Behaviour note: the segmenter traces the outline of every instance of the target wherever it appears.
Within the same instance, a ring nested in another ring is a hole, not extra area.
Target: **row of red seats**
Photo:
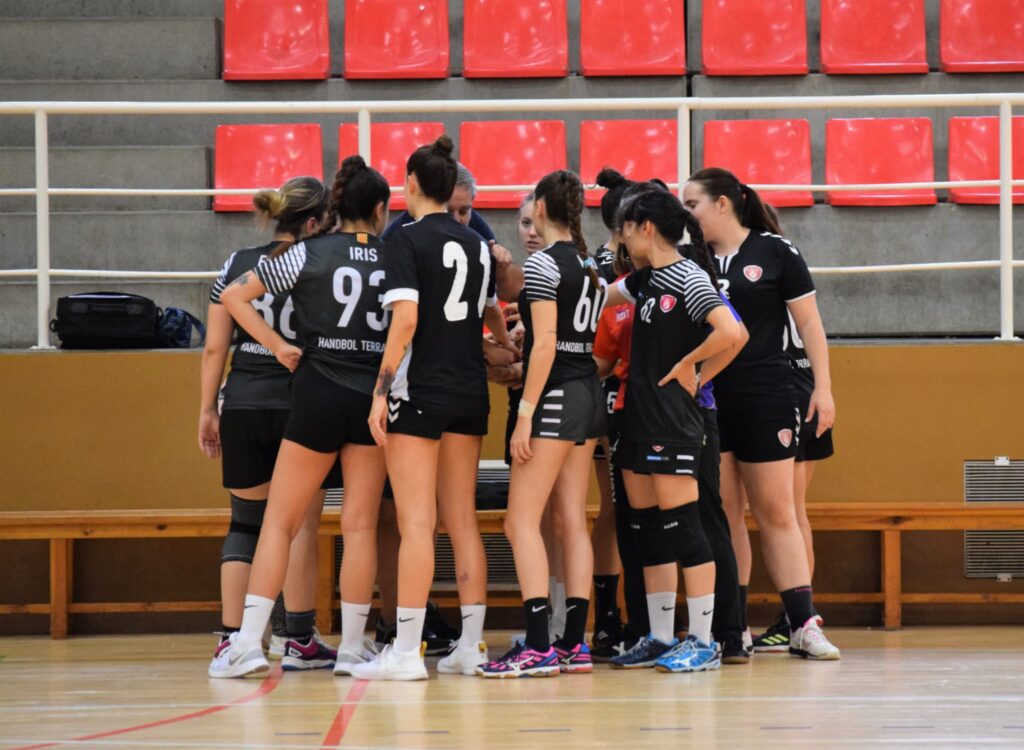
[[[882,119],[832,119],[826,125],[826,183],[833,184],[935,182],[931,120],[927,118],[886,118]],[[706,122],[704,129],[704,165],[726,167],[751,184],[812,184],[811,139],[808,120],[734,120]],[[215,187],[220,188],[273,187],[298,174],[322,177],[322,144],[319,124],[296,125],[222,125],[217,128],[215,150]],[[532,185],[548,171],[566,168],[566,129],[563,121],[463,122],[460,129],[460,157],[482,185]],[[607,164],[636,179],[661,178],[673,182],[677,172],[677,128],[674,120],[610,120],[582,122],[580,130],[580,171],[588,182]],[[949,180],[991,180],[999,177],[998,117],[954,117],[949,120]],[[371,160],[392,186],[403,184],[406,159],[415,147],[432,141],[445,130],[441,123],[373,123],[371,131]],[[934,189],[844,191],[827,193],[827,201],[834,205],[892,206],[936,204]],[[524,191],[480,192],[474,204],[480,208],[514,208],[520,204]],[[949,198],[956,203],[998,203],[998,187],[951,189]],[[778,207],[813,205],[813,195],[806,191],[764,191],[765,199]],[[1024,178],[1024,116],[1013,121],[1014,178]],[[341,157],[358,152],[357,125],[344,123],[339,130],[339,153]],[[213,204],[216,211],[250,211],[250,196],[217,196]],[[598,205],[601,191],[588,190],[587,205]],[[1024,188],[1014,189],[1014,203],[1024,203]],[[404,208],[402,195],[395,195],[392,208]]]
[[[327,79],[330,75],[328,0],[225,0],[224,78],[230,80]],[[345,77],[352,79],[410,78],[444,78],[449,76],[448,0],[345,0]],[[464,0],[464,77],[565,77],[568,73],[567,0]],[[580,56],[584,76],[683,75],[686,71],[685,0],[580,0]],[[805,0],[702,0],[702,69],[705,74],[731,76],[800,75],[808,73]],[[821,70],[829,74],[927,73],[924,0],[821,0]],[[1024,0],[941,0],[941,69],[952,73],[1024,71]]]

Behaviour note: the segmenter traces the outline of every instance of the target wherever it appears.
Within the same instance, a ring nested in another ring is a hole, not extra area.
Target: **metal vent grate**
[[[977,530],[965,532],[965,578],[983,578],[1024,577],[1024,531],[1002,531]]]
[[[964,532],[964,576],[969,579],[1024,577],[1024,531],[1014,530],[973,530]],[[1024,461],[1014,461],[1005,456],[987,461],[973,460],[964,462],[964,497],[966,503],[993,502],[1019,503],[1024,513]]]
[[[973,460],[964,461],[964,494],[965,502],[1013,502],[1024,503],[1024,461],[1001,458],[985,461]]]

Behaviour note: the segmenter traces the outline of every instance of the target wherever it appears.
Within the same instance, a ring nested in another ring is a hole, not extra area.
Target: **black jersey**
[[[295,312],[296,329],[304,350],[303,356],[325,377],[360,393],[371,394],[375,385],[386,338],[388,315],[382,308],[382,288],[385,277],[382,240],[365,233],[340,233],[317,237],[296,244],[279,257],[264,262],[255,269],[255,273],[270,292],[276,295],[291,294]]]
[[[644,267],[617,282],[619,290],[636,305],[633,326],[627,394],[622,434],[633,442],[701,446],[704,432],[703,417],[698,403],[675,380],[659,387],[659,382],[683,357],[703,343],[708,334],[707,316],[723,303],[708,274],[691,260],[681,258],[676,262],[661,268]]]
[[[609,285],[615,282],[619,275],[615,271],[614,266],[615,256],[613,252],[605,246],[602,245],[595,253],[595,258],[598,268],[598,273]]]
[[[751,338],[733,362],[714,381],[718,392],[741,391],[761,391],[774,385],[784,384],[788,387],[793,381],[792,366],[784,349],[783,336],[788,323],[788,303],[815,293],[815,288],[806,264],[796,247],[783,237],[766,232],[751,232],[735,254],[717,257],[719,281],[722,290],[747,327]]]
[[[288,409],[290,404],[288,385],[290,380],[290,372],[277,361],[272,352],[257,342],[243,329],[236,325],[234,335],[235,348],[228,377],[221,391],[224,409]],[[229,284],[246,273],[255,269],[279,243],[275,242],[263,246],[239,250],[229,257],[211,290],[210,301],[220,305],[220,295]],[[269,326],[286,339],[296,339],[292,318],[293,307],[289,296],[267,293],[251,303],[262,315]]]
[[[532,254],[523,266],[525,283],[519,299],[519,310],[525,328],[524,347],[524,379],[528,370],[531,352],[535,338],[530,303],[534,301],[555,301],[557,306],[556,352],[547,381],[547,385],[555,385],[574,379],[591,376],[597,372],[593,356],[593,344],[600,315],[607,295],[604,280],[596,289],[574,244],[569,242],[557,242]]]
[[[496,306],[494,262],[488,246],[477,233],[461,224],[447,213],[436,213],[396,228],[386,237],[386,290],[383,300],[386,309],[398,301],[409,300],[418,303],[418,323],[412,343],[400,366],[391,390],[395,397],[412,402],[417,409],[433,414],[472,416],[489,413],[488,389],[482,347],[483,313],[485,306]]]
[[[805,350],[794,319],[787,309],[787,325],[784,329],[783,347],[788,357],[793,370],[794,378],[794,384],[799,392],[809,397],[813,391],[815,383],[810,361]]]

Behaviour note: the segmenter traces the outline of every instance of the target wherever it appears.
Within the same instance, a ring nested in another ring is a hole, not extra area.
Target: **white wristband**
[[[532,418],[535,412],[536,405],[524,400],[520,400],[518,408],[518,415],[523,417]]]

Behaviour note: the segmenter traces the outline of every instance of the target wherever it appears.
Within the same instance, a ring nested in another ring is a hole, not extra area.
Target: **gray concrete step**
[[[122,147],[67,147],[50,149],[50,187],[118,187],[122,188],[199,189],[212,187],[210,152],[207,148],[199,146]],[[82,210],[202,210],[211,206],[209,197],[107,197],[51,196],[51,207],[55,210],[77,209]],[[4,187],[34,187],[34,150],[30,148],[0,148],[0,174],[4,175]],[[33,210],[34,197],[0,197],[0,211]]]
[[[123,17],[119,18],[9,18],[0,25],[0,75],[11,80],[219,79],[221,66],[219,21],[213,18],[180,17],[176,18]]]
[[[0,4],[0,17],[82,18],[95,17],[146,16],[165,17],[190,16],[223,17],[224,0],[3,0]]]

